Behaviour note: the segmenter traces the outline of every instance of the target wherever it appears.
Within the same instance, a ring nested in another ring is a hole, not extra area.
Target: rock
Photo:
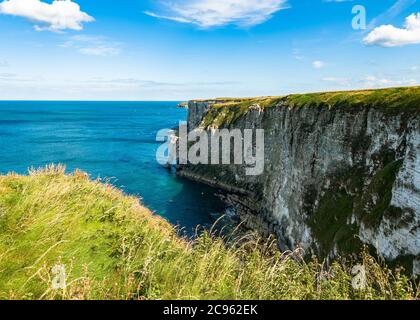
[[[177,107],[179,108],[183,108],[187,109],[188,107],[188,102],[182,102],[178,104]]]
[[[294,249],[300,246],[308,252],[313,252],[328,257],[353,253],[365,244],[375,247],[379,255],[390,260],[405,256],[414,256],[415,270],[419,273],[420,234],[420,105],[410,108],[389,109],[385,106],[378,107],[383,101],[373,102],[366,99],[366,103],[351,104],[345,100],[333,106],[308,104],[297,107],[283,99],[270,108],[262,108],[260,104],[251,104],[247,111],[225,126],[230,128],[245,129],[261,128],[265,130],[265,172],[259,176],[245,176],[245,166],[235,165],[223,165],[223,169],[204,165],[186,165],[179,168],[181,176],[206,183],[224,190],[224,200],[234,207],[239,217],[245,221],[247,227],[259,230],[265,237],[272,233],[276,236],[281,249]],[[202,121],[215,104],[224,101],[189,101],[188,126],[190,130],[202,126]],[[420,96],[420,88],[414,90],[415,98]]]

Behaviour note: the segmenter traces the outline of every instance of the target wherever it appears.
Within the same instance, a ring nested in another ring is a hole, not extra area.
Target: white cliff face
[[[402,213],[399,217],[393,218],[384,217],[377,229],[368,228],[362,224],[360,231],[360,237],[366,242],[375,246],[380,254],[389,259],[394,259],[402,255],[409,255],[420,256],[420,148],[420,122],[413,120],[409,125],[409,132],[406,136],[407,144],[405,151],[403,164],[393,185],[392,192],[391,206],[402,209]],[[393,139],[398,140],[398,135]]]
[[[414,111],[389,114],[377,109],[363,107],[347,109],[343,107],[333,108],[288,108],[284,105],[265,109],[253,108],[234,122],[233,127],[241,129],[260,128],[265,130],[265,170],[262,175],[253,177],[244,175],[244,167],[232,165],[215,168],[188,165],[180,169],[179,175],[212,184],[225,190],[225,200],[236,207],[238,214],[250,228],[259,229],[264,235],[273,234],[278,238],[280,249],[293,249],[300,245],[309,252],[320,253],[330,257],[342,253],[349,253],[363,242],[376,248],[379,254],[390,260],[405,256],[420,257],[420,115]],[[189,129],[198,127],[206,113],[214,102],[189,102]]]

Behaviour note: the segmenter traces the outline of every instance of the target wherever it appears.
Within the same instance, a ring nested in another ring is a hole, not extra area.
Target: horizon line
[[[0,102],[176,102],[189,101],[187,100],[85,100],[71,99],[67,99],[61,100],[57,99],[0,99]]]

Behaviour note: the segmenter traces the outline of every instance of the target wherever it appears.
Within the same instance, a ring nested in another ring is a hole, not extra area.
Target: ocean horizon
[[[186,121],[187,111],[177,107],[178,101],[94,101],[2,100],[0,104],[0,173],[5,174],[11,171],[26,175],[29,167],[43,167],[53,163],[66,165],[68,173],[77,169],[85,171],[93,178],[99,177],[110,182],[128,194],[138,196],[144,205],[185,231],[187,235],[192,235],[197,226],[208,228],[223,214],[225,206],[214,194],[215,190],[206,186],[180,178],[160,165],[155,158],[155,153],[161,142],[156,141],[156,133],[162,129],[176,127],[180,121]]]

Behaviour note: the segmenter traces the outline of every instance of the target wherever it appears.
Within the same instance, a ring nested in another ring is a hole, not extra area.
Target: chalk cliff
[[[258,176],[245,176],[245,166],[235,165],[183,165],[178,168],[178,175],[215,186],[223,190],[223,199],[235,208],[238,215],[249,228],[258,230],[264,235],[273,235],[277,238],[280,249],[293,249],[301,245],[307,252],[329,257],[357,252],[363,244],[368,244],[386,259],[405,261],[415,274],[420,272],[420,87],[325,93],[249,99],[223,99],[189,102],[188,129],[201,128],[210,134],[213,128],[265,129],[265,172]]]

